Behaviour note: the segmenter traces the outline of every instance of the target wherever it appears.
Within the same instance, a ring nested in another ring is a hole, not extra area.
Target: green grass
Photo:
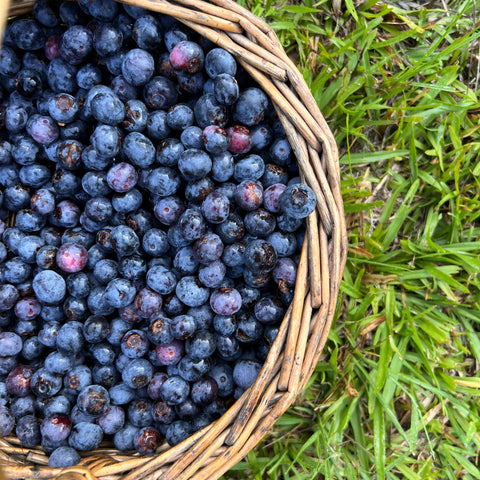
[[[480,104],[478,96],[478,63],[480,31],[473,0],[450,0],[448,10],[437,8],[402,9],[398,6],[411,3],[344,0],[341,12],[334,12],[331,0],[292,2],[248,0],[246,5],[259,16],[267,18],[310,85],[313,94],[335,134],[339,147],[350,246],[337,318],[323,356],[305,392],[277,423],[273,433],[223,478],[274,479],[478,480],[480,476],[480,275]]]

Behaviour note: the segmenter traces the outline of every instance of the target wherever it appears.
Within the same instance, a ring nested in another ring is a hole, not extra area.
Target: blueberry
[[[303,218],[307,217],[315,209],[316,203],[316,198],[312,189],[304,184],[294,184],[287,187],[283,193],[280,202],[281,210],[290,217]]]
[[[205,58],[205,69],[210,78],[214,78],[221,74],[228,74],[232,76],[235,76],[237,70],[237,66],[236,62],[234,58],[230,53],[225,50],[221,48],[214,48],[208,52]]]
[[[91,52],[93,47],[93,42],[92,35],[89,29],[81,25],[73,25],[66,30],[62,36],[59,49],[61,57],[66,61],[74,65],[81,63]]]
[[[44,30],[38,22],[32,19],[21,19],[13,22],[10,28],[10,34],[13,41],[17,47],[23,50],[32,51],[42,49],[45,39],[45,35]]]
[[[74,364],[74,360],[72,356],[64,352],[54,351],[47,355],[44,365],[47,370],[52,373],[57,374],[64,375],[72,369]]]
[[[184,247],[179,249],[173,260],[173,270],[177,275],[184,276],[192,275],[196,273],[198,269],[199,264],[193,253],[192,247]]]
[[[88,63],[79,68],[76,74],[76,81],[78,86],[87,90],[100,83],[102,79],[102,74],[100,69],[94,64]]]
[[[84,388],[79,394],[77,400],[77,405],[81,412],[94,416],[100,416],[105,412],[109,405],[110,400],[109,398],[108,391],[103,387],[99,385],[91,385]]]
[[[127,192],[114,194],[114,195],[111,201],[113,207],[116,212],[121,213],[127,213],[132,212],[136,210],[142,205],[143,199],[141,192],[137,188],[133,188]]]
[[[261,208],[256,210],[249,212],[245,215],[244,221],[245,227],[249,234],[255,237],[262,238],[266,237],[274,231],[276,224],[275,216],[269,212]]]
[[[109,393],[110,401],[112,405],[124,405],[131,402],[135,397],[135,390],[134,390],[123,383],[119,383],[109,389]]]
[[[168,425],[166,432],[165,437],[169,445],[172,446],[176,445],[189,437],[193,433],[193,429],[191,425],[187,421],[179,420],[174,422],[170,425]]]
[[[54,92],[59,93],[63,92],[73,94],[76,90],[76,77],[77,71],[75,67],[60,58],[54,58],[49,64],[47,71],[47,78],[50,89]]]
[[[259,340],[261,337],[263,332],[263,328],[261,324],[253,315],[249,314],[238,315],[237,322],[237,328],[235,332],[235,336],[237,340],[243,343],[250,343]]]
[[[79,206],[75,202],[68,200],[64,200],[58,203],[51,217],[50,218],[50,222],[57,226],[62,227],[71,228],[76,227],[79,221],[81,212]]]
[[[121,407],[113,405],[108,407],[105,411],[97,420],[98,425],[101,427],[105,434],[112,435],[119,431],[124,425],[125,421],[125,412]]]
[[[173,340],[170,344],[158,345],[155,350],[156,357],[158,361],[159,365],[166,366],[170,365],[174,365],[178,363],[182,357],[184,353],[184,343],[178,340]]]
[[[19,133],[24,129],[27,124],[28,118],[28,114],[24,107],[18,106],[8,106],[5,111],[5,127],[9,132],[14,133]]]
[[[71,419],[66,415],[60,414],[54,414],[54,415],[44,418],[40,426],[40,430],[43,438],[51,442],[59,442],[66,439],[69,435],[72,427]]]
[[[177,283],[176,290],[176,294],[181,301],[185,304],[191,307],[199,306],[203,304],[208,299],[209,295],[209,289],[203,286],[198,280],[198,279],[192,276],[185,276]]]
[[[146,168],[150,166],[154,163],[156,151],[151,141],[141,133],[137,132],[131,132],[125,138],[123,144],[122,151],[125,158],[135,165],[142,168]]]
[[[179,232],[184,239],[190,241],[195,240],[199,238],[205,233],[206,225],[203,217],[200,211],[193,209],[187,209],[180,217],[177,224]]]
[[[153,454],[157,448],[160,444],[161,437],[159,432],[155,429],[151,427],[144,427],[137,432],[134,437],[133,444],[135,448],[140,454],[145,455]]]
[[[110,56],[116,53],[121,48],[123,40],[123,33],[113,25],[108,23],[100,23],[95,30],[93,36],[93,48],[96,50],[97,54],[103,57]]]
[[[233,373],[233,369],[229,365],[225,364],[217,364],[210,370],[209,375],[216,381],[218,390],[217,389],[217,393],[219,397],[226,397],[231,396],[234,390]]]
[[[41,440],[41,436],[40,427],[38,421],[36,417],[32,415],[25,415],[18,419],[15,431],[17,437],[20,441],[23,447],[28,448],[32,448],[39,444]]]
[[[130,423],[137,427],[145,427],[152,424],[153,421],[151,409],[152,406],[149,400],[142,400],[144,399],[131,402],[128,407],[127,413],[128,419]]]
[[[24,68],[17,72],[15,79],[16,87],[17,92],[25,97],[30,98],[36,98],[41,94],[42,90],[42,82],[41,73],[36,70],[29,68]]]
[[[153,344],[157,345],[161,345],[168,344],[173,341],[174,337],[173,332],[172,332],[169,319],[159,314],[150,319],[147,330],[147,337]]]
[[[200,70],[203,66],[204,58],[204,54],[202,48],[196,43],[186,40],[184,40],[177,43],[170,52],[170,62],[174,69],[183,72],[190,74],[193,74]]]
[[[122,75],[118,75],[111,80],[110,86],[113,92],[122,102],[126,102],[130,100],[138,98],[138,92],[136,87],[128,83]]]
[[[194,403],[201,406],[204,406],[211,403],[217,395],[218,391],[218,386],[216,381],[210,375],[199,380],[192,385],[191,390],[191,397]]]
[[[80,451],[89,451],[98,448],[103,438],[103,432],[100,426],[91,423],[83,422],[75,424],[72,428],[71,433],[68,439],[68,444],[73,448]]]
[[[69,123],[73,121],[78,113],[79,107],[78,103],[74,96],[66,93],[60,93],[53,96],[49,99],[48,106],[49,113],[52,118],[56,121],[60,123]]]
[[[145,252],[150,255],[154,257],[160,257],[166,253],[169,248],[166,234],[163,230],[152,228],[143,236],[142,241],[142,245]]]
[[[115,127],[108,125],[102,125],[97,126],[90,138],[90,139],[93,146],[99,155],[107,157],[113,157],[120,152],[121,142],[120,131]],[[129,189],[135,185],[132,185]],[[124,189],[119,191],[125,191]]]
[[[239,360],[236,364],[233,370],[233,379],[236,385],[243,389],[247,389],[256,379],[261,369],[261,365],[257,362],[252,360]]]
[[[81,459],[80,455],[78,453],[74,448],[66,446],[62,447],[58,447],[50,453],[48,465],[51,467],[60,468],[66,468],[78,464]]]
[[[137,389],[147,385],[151,379],[153,375],[153,367],[149,361],[143,358],[134,358],[128,362],[122,372],[122,378],[126,385],[132,388]]]
[[[185,340],[193,336],[193,335],[197,329],[197,324],[193,316],[189,315],[180,315],[173,318],[170,323],[172,333],[175,338],[179,340]]]
[[[94,315],[108,315],[114,312],[115,308],[110,305],[105,297],[105,288],[101,287],[92,288],[87,298],[87,302],[90,312]]]
[[[15,54],[15,50],[5,45],[0,52],[0,74],[6,76],[12,76],[16,74],[20,70],[21,66],[21,62],[16,53]]]
[[[115,308],[119,308],[124,307],[132,303],[134,298],[136,294],[136,290],[132,283],[128,280],[123,278],[116,278],[109,282],[105,290],[105,298],[108,304]]]
[[[180,404],[184,402],[188,396],[190,391],[190,387],[187,381],[178,376],[172,376],[165,381],[160,388],[160,394],[163,401],[170,405],[176,405]]]
[[[291,216],[285,213],[277,216],[277,225],[280,231],[287,233],[292,233],[298,231],[303,224],[303,219],[298,216]]]
[[[265,165],[263,159],[259,155],[255,154],[251,154],[237,162],[234,169],[234,177],[236,181],[241,182],[245,180],[259,180],[263,176],[265,169]]]
[[[261,123],[252,128],[250,133],[251,133],[252,148],[256,151],[262,150],[268,147],[271,143],[273,139],[273,132],[269,125]]]
[[[224,263],[220,260],[217,260],[207,265],[203,266],[199,269],[198,276],[199,280],[207,287],[211,288],[215,288],[221,286],[221,285],[226,273],[226,268]]]
[[[140,246],[140,241],[134,230],[124,225],[120,225],[112,229],[111,237],[112,247],[116,253],[120,256],[126,256],[134,254]]]
[[[175,290],[176,284],[176,279],[174,274],[163,266],[158,265],[148,270],[146,278],[147,285],[153,290],[163,295],[171,293]]]
[[[146,125],[148,136],[153,140],[162,140],[168,137],[170,132],[170,128],[167,123],[167,112],[163,110],[156,110],[148,114],[147,127]]]
[[[40,272],[34,277],[32,285],[37,297],[42,303],[49,304],[57,304],[62,301],[66,293],[66,287],[65,280],[57,273],[51,270],[45,270]]]
[[[92,378],[90,369],[84,365],[80,365],[73,367],[70,372],[65,375],[63,381],[64,385],[67,390],[77,394],[92,383]]]
[[[121,451],[128,451],[134,449],[134,439],[139,429],[131,424],[127,424],[126,426],[114,434],[113,441],[116,448]]]
[[[193,246],[193,253],[198,262],[202,264],[208,264],[219,259],[223,252],[224,246],[219,236],[213,233],[206,233],[196,240]]]
[[[57,251],[56,259],[58,267],[62,270],[69,273],[73,273],[81,271],[86,266],[88,258],[87,250],[84,246],[74,243],[65,243]]]
[[[229,180],[233,175],[234,171],[234,163],[233,156],[227,152],[223,152],[219,154],[212,157],[212,169],[211,174],[213,179],[217,182],[225,182]]]
[[[132,255],[121,258],[118,263],[118,271],[124,278],[135,282],[143,279],[147,270],[146,260],[142,256],[136,255]]]
[[[15,424],[15,420],[13,416],[8,408],[2,405],[0,408],[0,436],[4,437],[9,435],[13,431]]]
[[[157,195],[161,197],[168,197],[176,194],[180,187],[181,181],[180,177],[176,171],[167,167],[160,167],[151,171],[147,178],[146,187],[153,195]]]
[[[55,11],[49,3],[48,0],[37,0],[33,8],[33,13],[36,20],[40,23],[46,27],[55,27],[58,23],[58,18]]]
[[[228,115],[227,107],[217,102],[213,94],[205,94],[199,98],[195,104],[194,109],[195,116],[198,126],[203,129],[210,125],[215,125],[223,127],[227,125]]]
[[[215,98],[220,104],[227,105],[231,105],[238,99],[239,95],[239,87],[235,77],[226,73],[221,73],[214,78],[213,87],[213,91]]]
[[[133,31],[133,39],[141,49],[148,50],[155,50],[161,45],[162,39],[162,29],[160,24],[156,18],[151,15],[146,14],[137,18],[134,24]]]
[[[129,358],[138,358],[144,356],[147,352],[149,348],[149,342],[146,333],[141,330],[136,330],[134,329],[127,332],[123,337],[121,341],[121,349],[124,355],[125,355]]]
[[[231,315],[237,312],[241,308],[242,302],[241,296],[237,290],[233,288],[229,287],[221,287],[213,292],[210,298],[210,306],[214,312],[220,315]]]
[[[176,103],[178,96],[178,92],[173,82],[167,78],[160,76],[155,76],[144,85],[143,92],[143,97],[147,106],[148,107],[154,110],[161,109],[168,109]]]
[[[101,123],[112,126],[117,125],[123,121],[125,116],[125,107],[122,101],[113,93],[107,92],[103,93],[99,93],[92,98],[91,103],[91,111],[94,118]]]
[[[180,136],[181,142],[186,149],[192,148],[197,149],[202,149],[204,146],[202,130],[197,126],[193,125],[185,128],[182,132]]]
[[[50,372],[44,368],[39,368],[33,375],[31,379],[31,388],[33,393],[39,397],[44,398],[51,397],[57,394],[60,390],[62,386],[62,379],[61,375],[55,374]]]
[[[173,27],[165,32],[164,38],[165,46],[170,53],[175,46],[175,45],[182,41],[188,40],[189,36],[187,32],[179,27]]]
[[[16,285],[26,281],[30,277],[32,270],[31,266],[19,257],[14,257],[4,263],[4,280],[13,284]],[[3,301],[7,301],[7,306],[13,292],[12,288],[9,286],[5,286],[5,288],[0,290],[0,310],[10,309],[2,306]]]

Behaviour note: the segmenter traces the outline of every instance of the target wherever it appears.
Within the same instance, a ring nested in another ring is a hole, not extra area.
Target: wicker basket
[[[242,459],[264,437],[275,422],[289,407],[310,378],[321,354],[329,332],[336,307],[340,283],[346,259],[346,234],[342,201],[337,148],[332,134],[301,75],[286,54],[272,29],[263,21],[231,0],[175,0],[121,0],[130,4],[173,16],[192,29],[233,54],[237,60],[271,98],[299,163],[301,178],[316,192],[318,208],[307,219],[307,232],[302,250],[293,302],[288,309],[275,341],[256,381],[220,419],[171,449],[165,444],[151,457],[130,456],[106,446],[85,456],[77,466],[65,469],[48,468],[48,459],[41,449],[23,449],[15,437],[0,438],[0,459],[10,479],[58,479],[187,480],[215,480]],[[27,13],[32,9],[33,0],[6,0],[0,0],[0,28],[9,16]]]

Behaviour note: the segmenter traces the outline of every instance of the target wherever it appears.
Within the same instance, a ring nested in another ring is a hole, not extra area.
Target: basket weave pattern
[[[272,29],[263,21],[231,0],[175,0],[121,0],[126,3],[173,16],[189,27],[231,53],[271,98],[298,161],[302,180],[312,188],[317,198],[317,208],[307,219],[307,230],[299,264],[294,298],[285,316],[276,339],[256,381],[219,420],[172,448],[165,444],[153,457],[128,456],[107,446],[89,454],[77,466],[62,470],[48,467],[48,457],[39,449],[24,449],[15,437],[0,438],[0,461],[11,479],[37,479],[56,478],[60,480],[93,479],[112,480],[215,480],[241,460],[261,439],[291,404],[310,378],[322,352],[332,323],[346,257],[346,238],[337,149],[333,136],[303,78],[284,50]],[[5,22],[7,13],[11,16],[31,12],[33,0],[12,0],[11,5],[2,0],[0,7],[0,26]]]

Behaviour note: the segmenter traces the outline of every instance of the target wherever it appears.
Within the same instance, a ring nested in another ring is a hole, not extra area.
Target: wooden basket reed
[[[268,432],[277,419],[288,409],[311,376],[324,347],[334,315],[346,257],[346,234],[341,194],[337,146],[333,136],[302,76],[284,51],[274,32],[265,22],[231,0],[121,0],[126,3],[172,16],[234,55],[238,62],[258,83],[271,98],[298,161],[301,178],[316,192],[317,208],[307,219],[307,232],[301,254],[294,297],[257,380],[220,419],[174,447],[164,444],[153,457],[124,454],[107,445],[85,456],[77,466],[65,469],[48,468],[48,459],[41,449],[24,449],[15,437],[0,438],[0,460],[8,477],[12,479],[109,480],[215,480],[242,459]],[[32,7],[32,0],[0,0],[0,30],[8,17],[28,13]]]

